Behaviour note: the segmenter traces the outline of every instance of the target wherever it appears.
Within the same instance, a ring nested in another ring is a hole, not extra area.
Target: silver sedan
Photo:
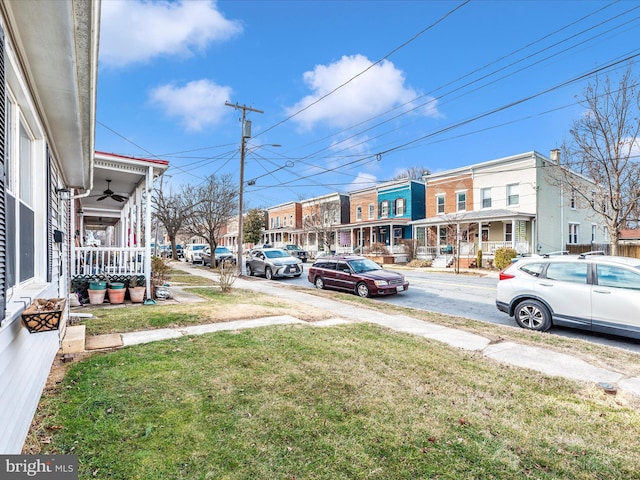
[[[303,271],[302,263],[300,259],[292,257],[287,251],[275,248],[258,248],[250,251],[246,259],[246,268],[248,276],[259,275],[263,275],[268,279],[283,277],[300,277]]]

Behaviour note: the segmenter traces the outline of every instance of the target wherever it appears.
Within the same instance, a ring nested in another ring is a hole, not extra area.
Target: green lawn
[[[137,346],[105,354],[94,355],[72,365],[63,382],[43,397],[38,413],[39,428],[33,435],[39,437],[42,453],[78,454],[81,479],[328,479],[612,479],[639,478],[640,450],[636,447],[640,431],[639,412],[619,397],[607,395],[594,387],[493,363],[478,355],[412,336],[394,333],[365,323],[337,327],[289,326],[211,334]]]

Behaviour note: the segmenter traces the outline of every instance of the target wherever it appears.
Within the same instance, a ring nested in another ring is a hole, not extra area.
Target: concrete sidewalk
[[[139,332],[126,333],[120,336],[122,346],[133,345],[146,342],[225,330],[232,330],[282,324],[304,324],[324,327],[339,324],[358,322],[374,323],[395,331],[403,332],[442,342],[453,347],[479,352],[486,357],[502,363],[538,371],[548,375],[562,377],[580,381],[592,382],[610,392],[617,390],[640,396],[640,377],[626,377],[623,373],[609,370],[592,365],[576,357],[547,349],[510,342],[494,342],[483,336],[402,315],[391,315],[347,304],[288,288],[275,281],[270,282],[262,281],[258,282],[241,278],[235,280],[235,287],[259,292],[288,299],[301,305],[301,309],[307,304],[334,314],[334,318],[321,322],[306,323],[290,315],[251,320]],[[179,269],[216,280],[217,274],[203,269],[196,269],[173,262],[172,268]]]

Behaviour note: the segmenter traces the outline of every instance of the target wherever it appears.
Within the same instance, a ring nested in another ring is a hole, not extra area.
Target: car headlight
[[[384,280],[376,280],[375,279],[374,284],[379,287],[382,286],[387,286],[388,284],[388,282]]]

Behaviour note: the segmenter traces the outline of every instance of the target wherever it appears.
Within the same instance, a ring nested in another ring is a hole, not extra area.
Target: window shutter
[[[5,219],[6,205],[6,195],[5,188],[6,176],[5,167],[7,163],[5,147],[6,141],[6,116],[5,75],[5,40],[4,31],[0,27],[0,324],[5,317],[6,301],[6,223]]]

